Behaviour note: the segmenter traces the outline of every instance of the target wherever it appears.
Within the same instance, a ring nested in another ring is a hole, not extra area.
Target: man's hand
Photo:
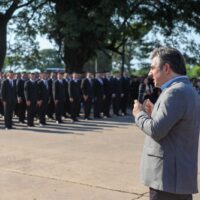
[[[44,101],[41,100],[37,101],[37,104],[40,108],[41,106],[43,102]]]
[[[89,96],[87,95],[83,95],[84,101],[88,101],[87,100]]]
[[[22,98],[20,97],[17,98],[18,104],[22,103]]]
[[[71,96],[69,99],[71,103],[74,101],[74,100]]]
[[[154,105],[149,99],[146,99],[143,104],[143,106],[148,115],[151,116],[151,115]]]
[[[26,103],[27,106],[30,106],[31,105],[31,101],[27,100]]]
[[[135,117],[143,110],[143,106],[142,105],[138,100],[134,100],[134,105],[132,113],[134,116]]]

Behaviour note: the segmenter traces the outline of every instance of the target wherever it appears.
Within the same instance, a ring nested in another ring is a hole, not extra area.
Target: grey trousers
[[[150,188],[150,200],[190,200],[194,199],[192,198],[192,194],[174,194],[162,191],[157,190]]]

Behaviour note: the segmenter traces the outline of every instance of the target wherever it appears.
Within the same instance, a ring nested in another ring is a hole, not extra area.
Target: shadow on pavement
[[[119,127],[123,126],[125,127],[130,124],[134,123],[134,119],[131,114],[126,116],[113,116],[112,118],[94,119],[85,121],[82,117],[79,117],[79,122],[72,123],[70,119],[68,118],[63,120],[63,123],[59,124],[56,124],[56,122],[52,120],[47,120],[47,125],[40,127],[38,122],[36,120],[35,123],[35,127],[29,127],[28,128],[26,124],[20,124],[17,122],[17,118],[13,119],[14,126],[13,124],[14,129],[16,129],[20,131],[32,131],[40,133],[53,134],[77,134],[82,135],[87,132],[100,133],[105,129],[110,129]],[[0,129],[4,129],[4,122],[3,118],[0,118]]]

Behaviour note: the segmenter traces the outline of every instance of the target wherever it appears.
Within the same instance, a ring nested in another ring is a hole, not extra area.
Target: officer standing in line
[[[72,79],[69,83],[69,88],[68,88],[70,104],[71,112],[71,116],[72,122],[76,122],[78,121],[77,117],[78,117],[80,105],[81,95],[81,91],[80,84],[78,79],[78,75],[75,71],[72,75]]]
[[[47,111],[47,106],[49,99],[49,92],[47,78],[47,74],[45,72],[41,72],[40,75],[40,79],[37,83],[37,93],[38,91],[37,98],[38,96],[37,101],[38,110],[39,120],[40,126],[47,125],[46,122],[46,118],[45,118]]]
[[[3,102],[4,113],[5,129],[11,129],[13,128],[12,125],[13,112],[16,104],[17,99],[16,90],[16,83],[13,78],[14,78],[14,75],[12,71],[9,71],[7,75],[7,78],[2,82],[1,91],[2,102]]]
[[[28,73],[24,72],[21,74],[21,78],[16,81],[17,98],[18,115],[19,119],[19,123],[23,123],[23,124],[25,123],[26,103],[24,92],[24,87],[25,83],[27,80],[27,74]]]
[[[86,76],[82,81],[81,86],[81,88],[83,96],[83,101],[84,115],[84,119],[88,120],[92,119],[90,117],[92,102],[93,96],[93,88],[92,79],[92,75],[89,71],[88,73],[87,71]]]
[[[26,101],[27,111],[27,125],[30,127],[34,127],[34,120],[36,108],[37,98],[37,82],[35,80],[35,73],[30,73],[29,75],[30,79],[25,82],[24,87],[24,93]]]
[[[53,83],[52,87],[52,91],[54,102],[55,108],[56,122],[57,124],[62,123],[63,123],[62,118],[64,111],[65,92],[65,87],[63,79],[63,72],[58,72],[57,75],[57,80],[54,80]]]
[[[112,101],[113,87],[113,80],[110,74],[110,72],[106,72],[108,73],[105,73],[103,80],[104,91],[105,97],[103,100],[103,109],[104,117],[109,117],[107,118],[111,117],[110,112],[111,105]]]
[[[49,119],[54,119],[55,107],[55,105],[53,95],[53,82],[57,79],[57,75],[56,72],[52,72],[51,71],[50,76],[47,81],[48,83],[48,88],[50,97],[47,107],[47,115]]]
[[[102,111],[103,113],[103,100],[105,97],[104,92],[103,81],[101,73],[97,73],[96,76],[96,77],[93,82],[94,104],[94,118],[102,118],[101,113]]]
[[[127,115],[127,109],[129,97],[130,91],[130,80],[128,76],[127,77],[127,72],[124,72],[122,77],[121,78],[121,85],[123,96],[121,97],[120,106],[121,111],[122,115]]]
[[[113,79],[113,96],[112,94],[113,100],[113,112],[116,116],[120,116],[119,112],[120,108],[121,96],[122,98],[124,94],[122,92],[122,88],[120,76],[120,72],[116,72],[115,75],[115,77]]]

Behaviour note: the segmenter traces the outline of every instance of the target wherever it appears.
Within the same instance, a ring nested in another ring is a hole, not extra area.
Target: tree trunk
[[[85,61],[81,52],[80,53],[80,49],[73,49],[65,47],[64,50],[64,56],[65,70],[70,73],[74,72],[81,73],[84,65],[85,63]]]
[[[82,73],[83,71],[84,64],[90,59],[93,52],[90,49],[86,49],[84,45],[80,46],[78,47],[80,48],[71,48],[66,45],[65,44],[64,51],[64,58],[63,60],[65,64],[65,70],[70,73],[73,72]]]
[[[2,16],[0,16],[0,25],[1,23],[0,30],[0,71],[1,71],[4,65],[4,61],[6,56],[7,44],[7,20]]]
[[[121,54],[122,58],[121,56],[122,62],[121,71],[121,75],[122,77],[125,69],[124,65],[125,67],[125,46],[126,42],[125,37],[125,33],[123,33],[123,37],[122,41],[123,39],[122,46],[122,56]]]
[[[131,64],[132,56],[131,51],[128,51],[128,57],[127,61],[128,59],[127,67],[128,73],[131,74]]]

